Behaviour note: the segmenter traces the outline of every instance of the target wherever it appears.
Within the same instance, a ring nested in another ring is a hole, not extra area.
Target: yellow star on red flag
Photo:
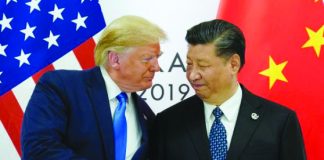
[[[314,2],[319,2],[321,0],[314,0]],[[321,1],[324,3],[324,0]]]
[[[269,77],[269,89],[271,89],[276,81],[279,80],[286,82],[288,82],[288,81],[282,72],[286,65],[288,61],[283,62],[279,64],[276,64],[271,56],[269,56],[269,68],[258,73],[260,74]]]
[[[322,27],[316,31],[314,31],[311,29],[307,27],[306,26],[306,30],[308,34],[309,38],[307,42],[305,42],[305,43],[302,47],[302,48],[313,47],[316,53],[317,57],[321,56],[320,55],[322,45],[324,45],[324,35],[323,37],[324,31],[324,25],[322,25]]]
[[[239,81],[253,92],[263,97],[284,105],[294,110],[298,116],[301,124],[302,132],[308,134],[303,134],[306,149],[307,159],[311,160],[324,159],[324,126],[322,128],[324,111],[323,102],[324,97],[323,94],[324,82],[322,79],[324,65],[323,61],[324,47],[324,0],[282,0],[275,3],[271,0],[254,1],[246,0],[232,1],[228,0],[220,4],[216,18],[227,20],[233,23],[241,28],[246,38],[246,64],[239,75]],[[271,53],[272,58],[269,58],[269,53]],[[285,61],[289,61],[289,67]]]

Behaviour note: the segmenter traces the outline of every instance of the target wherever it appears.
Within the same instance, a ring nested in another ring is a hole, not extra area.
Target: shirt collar
[[[220,108],[222,111],[224,116],[228,121],[232,121],[236,119],[234,118],[237,117],[239,109],[241,103],[242,95],[242,90],[239,84],[238,87],[236,91],[232,97],[231,97],[222,104],[220,106],[216,106],[216,107],[220,107]],[[213,116],[212,113],[215,108],[215,105],[205,102],[203,102],[204,104],[204,110],[206,117],[204,118],[209,119]]]
[[[103,66],[100,66],[101,73],[103,77],[106,87],[106,89],[108,96],[109,100],[113,100],[115,99],[117,95],[119,95],[122,91],[114,81],[112,80],[110,76],[106,70]],[[130,94],[131,93],[127,93],[127,96],[129,100]]]

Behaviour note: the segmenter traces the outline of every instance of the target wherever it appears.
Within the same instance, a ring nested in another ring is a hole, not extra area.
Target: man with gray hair
[[[123,16],[113,21],[103,32],[95,49],[95,59],[97,66],[85,71],[72,71],[62,70],[49,72],[43,75],[37,84],[25,112],[22,129],[21,140],[23,154],[21,159],[53,159],[57,160],[68,159],[78,159],[101,160],[113,159],[117,160],[148,159],[148,145],[149,131],[155,115],[146,103],[135,92],[152,87],[152,82],[155,72],[161,71],[157,60],[160,55],[160,42],[166,38],[165,34],[159,27],[143,18],[135,16]]]

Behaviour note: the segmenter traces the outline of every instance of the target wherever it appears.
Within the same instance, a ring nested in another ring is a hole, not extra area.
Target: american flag
[[[8,137],[14,146],[18,154],[21,155],[20,146],[20,133],[21,123],[24,111],[36,82],[43,73],[50,70],[65,68],[81,69],[85,69],[93,66],[93,50],[95,43],[92,37],[105,27],[105,22],[98,0],[1,0],[0,3],[0,99],[0,138]],[[11,159],[9,155],[2,155],[0,151],[0,159],[4,158]],[[1,138],[0,150],[1,150],[5,140]],[[80,67],[70,67],[78,63]],[[7,133],[4,133],[2,129]]]

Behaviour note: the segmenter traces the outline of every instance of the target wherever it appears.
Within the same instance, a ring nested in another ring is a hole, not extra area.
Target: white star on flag
[[[11,1],[16,2],[18,1],[16,0],[7,0],[6,3],[7,4],[9,4]]]
[[[8,45],[4,45],[0,44],[0,55],[7,56],[5,50],[6,49]]]
[[[58,46],[57,39],[58,39],[60,35],[53,35],[52,31],[50,31],[49,37],[43,39],[48,42],[48,49],[53,45]]]
[[[54,23],[57,18],[58,18],[62,20],[64,20],[62,16],[62,12],[63,12],[65,8],[61,8],[59,9],[55,3],[54,10],[49,12],[48,13],[52,15],[53,15],[53,21]]]
[[[21,50],[21,52],[20,56],[15,57],[15,59],[19,60],[19,69],[23,64],[27,64],[30,65],[29,60],[28,62],[28,57],[32,54],[30,53],[25,54],[23,50]]]
[[[7,18],[5,14],[3,14],[2,20],[0,20],[1,30],[2,32],[5,28],[12,29],[10,23],[11,22],[13,18]]]
[[[0,72],[0,76],[2,73],[4,72]],[[0,85],[2,83],[0,79]]]
[[[20,31],[25,34],[25,39],[23,40],[25,40],[29,37],[35,38],[34,34],[33,33],[33,32],[36,28],[36,26],[32,27],[29,26],[28,21],[26,24],[26,28]]]
[[[34,88],[40,77],[47,71],[59,69],[73,69],[80,70],[88,69],[95,66],[93,59],[88,57],[93,57],[93,49],[96,43],[94,37],[106,26],[104,17],[101,8],[100,0],[84,0],[84,4],[79,0],[0,0],[0,160],[5,159],[15,160],[24,159],[21,150],[21,126],[24,112]],[[83,29],[76,30],[76,27]],[[75,24],[71,21],[75,19]]]
[[[71,21],[74,23],[76,23],[76,30],[78,30],[81,26],[85,28],[87,28],[85,24],[85,21],[88,17],[87,16],[83,17],[82,18],[79,12],[78,13],[77,18]]]
[[[37,10],[40,11],[39,4],[41,1],[42,0],[31,0],[31,1],[26,3],[26,5],[30,6],[30,13],[32,13],[35,8]]]
[[[81,5],[84,1],[86,0],[81,0]],[[91,1],[93,0],[88,0]]]

